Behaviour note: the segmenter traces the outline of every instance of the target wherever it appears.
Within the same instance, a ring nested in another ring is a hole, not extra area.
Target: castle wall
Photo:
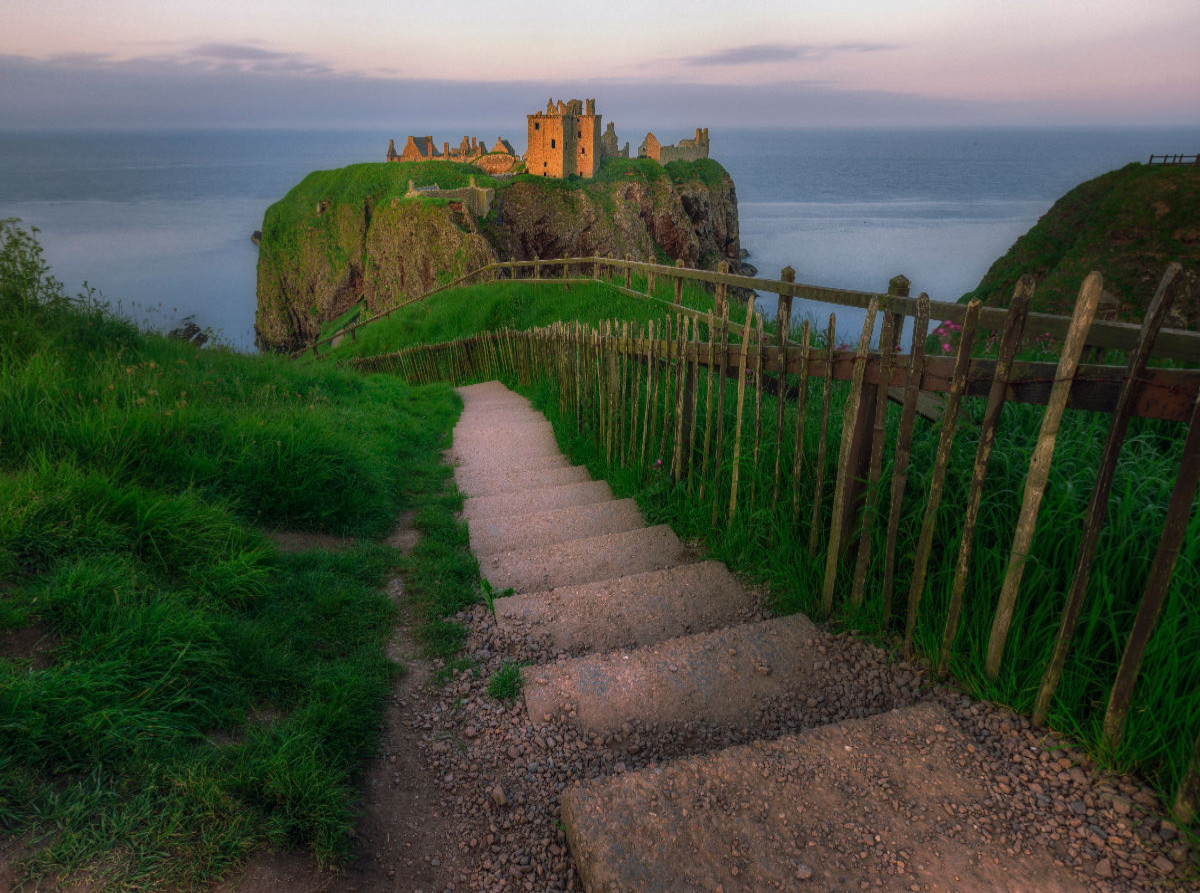
[[[661,145],[653,133],[649,133],[639,148],[638,157],[650,158],[664,165],[676,160],[691,161],[709,158],[709,140],[707,128],[697,128],[695,138],[681,140],[677,145]]]
[[[594,176],[598,168],[602,155],[601,133],[600,128],[601,116],[595,115],[587,115],[576,119],[576,146],[574,152],[576,172],[587,179]]]
[[[560,179],[574,172],[573,156],[566,153],[564,135],[564,120],[562,116],[539,113],[528,116],[528,150],[526,156],[526,171],[533,175]],[[565,162],[568,157],[572,162],[569,168]]]

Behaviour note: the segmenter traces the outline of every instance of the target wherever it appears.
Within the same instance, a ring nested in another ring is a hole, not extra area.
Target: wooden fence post
[[[944,677],[948,670],[951,651],[958,631],[974,539],[990,455],[1005,399],[1005,392],[1013,361],[1020,342],[1035,284],[1032,274],[1025,274],[1020,279],[1014,291],[1001,338],[994,377],[980,430],[964,521],[938,666],[939,677]]]
[[[781,291],[778,296],[777,314],[778,344],[780,351],[780,368],[777,379],[776,447],[773,478],[772,512],[777,505],[780,486],[781,462],[784,426],[784,413],[787,389],[786,352],[790,330],[790,321],[793,297]],[[781,272],[780,281],[789,285],[795,282],[795,270],[787,265]]]
[[[630,253],[626,253],[625,258],[626,264],[624,270],[624,286],[627,290],[631,288],[631,268],[629,265],[632,260],[632,256]]]
[[[729,323],[727,303],[722,303],[721,310],[719,339],[717,343],[718,363],[715,381],[717,389],[717,406],[714,421],[716,428],[716,437],[714,449],[713,492],[713,505],[710,526],[716,527],[720,503],[720,483],[723,460],[723,446],[725,395],[726,390],[724,382],[728,351],[728,335]]]
[[[855,358],[849,392],[845,409],[827,552],[822,594],[822,612],[827,618],[832,612],[834,590],[845,516],[850,513],[849,499],[852,495],[851,478],[856,473],[851,454],[854,441],[864,439],[864,433],[858,429],[862,415],[860,408],[868,396],[864,391],[863,380],[878,308],[877,300],[872,298],[866,313]]]
[[[1103,289],[1103,280],[1099,273],[1092,271],[1083,283],[1057,368],[1053,385],[1025,482],[1021,509],[989,639],[985,668],[986,676],[994,683],[998,678],[1021,580],[1035,531],[1037,519],[1049,474],[1058,431],[1082,350]]]
[[[1111,417],[1110,428],[1084,522],[1080,548],[1064,606],[1054,652],[1045,672],[1033,713],[1034,726],[1043,724],[1059,681],[1077,624],[1090,578],[1095,551],[1105,520],[1111,487],[1130,419],[1134,410],[1134,402],[1139,380],[1146,367],[1155,340],[1183,280],[1182,269],[1178,264],[1170,264],[1145,314],[1134,351],[1130,354],[1125,379]]]
[[[821,510],[823,499],[824,476],[827,456],[827,441],[836,338],[836,314],[831,313],[829,317],[824,355],[826,364],[822,400],[822,412],[818,450],[815,473],[814,488],[808,544],[808,556],[810,560],[815,559],[819,543]]]
[[[928,560],[936,527],[937,515],[944,492],[944,484],[957,427],[957,419],[962,397],[966,389],[970,357],[978,324],[981,302],[974,300],[968,304],[951,380],[950,389],[945,405],[931,480],[930,489],[921,526],[908,598],[904,645],[905,655],[911,659],[913,652],[913,640],[926,578]]]
[[[794,436],[794,447],[792,477],[793,501],[792,523],[793,527],[798,523],[800,510],[800,481],[803,464],[804,448],[804,435],[806,431],[806,417],[807,409],[810,341],[811,337],[810,324],[807,319],[802,323],[801,338],[801,351],[797,403],[797,417]]]
[[[652,268],[647,271],[647,285],[646,294],[651,297],[654,295],[655,281],[655,275]],[[647,263],[651,265],[655,264],[655,259],[652,254],[647,256]]]
[[[681,304],[682,298],[683,277],[676,275],[674,283],[674,303],[677,305]],[[684,269],[684,263],[682,259],[677,259],[675,265],[677,269]]]
[[[892,598],[898,531],[911,454],[911,445],[917,405],[924,368],[924,344],[929,324],[930,304],[927,294],[918,295],[917,314],[915,318],[908,374],[893,463],[889,515],[886,537],[882,589],[882,626],[885,631],[891,626]]]
[[[738,355],[737,392],[731,487],[728,516],[728,521],[732,522],[736,514],[736,509],[740,467],[742,420],[745,396],[747,351],[751,333],[751,327],[754,311],[754,304],[752,300],[747,302],[747,313]]]
[[[537,254],[533,254],[533,272],[532,279],[540,279],[540,262]]]
[[[862,512],[859,510],[865,507],[867,481],[869,480],[876,411],[880,402],[877,396],[877,385],[865,382],[857,414],[853,422],[853,433],[848,460],[851,476],[848,481],[841,529],[839,533],[840,541],[847,550],[857,541],[852,532],[860,526]],[[889,282],[887,292],[888,296],[909,297],[910,281],[903,274],[893,277]]]

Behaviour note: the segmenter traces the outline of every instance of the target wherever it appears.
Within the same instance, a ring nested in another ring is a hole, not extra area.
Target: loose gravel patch
[[[820,693],[802,702],[764,702],[752,721],[734,729],[701,723],[626,725],[607,735],[580,735],[567,716],[560,720],[529,717],[521,698],[501,702],[487,695],[488,678],[512,662],[546,663],[568,659],[566,651],[552,652],[519,630],[501,630],[486,607],[477,606],[454,617],[468,628],[467,650],[473,669],[452,671],[445,685],[428,690],[403,720],[417,739],[423,764],[438,788],[438,813],[449,820],[442,881],[447,891],[556,891],[581,889],[559,819],[560,794],[574,782],[643,769],[682,756],[779,736],[932,699],[947,708],[956,733],[966,741],[967,757],[982,765],[991,782],[985,796],[970,806],[948,803],[948,817],[998,843],[1013,860],[1045,852],[1099,893],[1194,893],[1200,886],[1195,851],[1163,814],[1155,794],[1135,779],[1102,772],[1073,744],[1038,729],[1013,712],[931,683],[919,666],[889,659],[882,650],[851,635],[819,631],[815,645],[829,678]],[[857,846],[862,815],[847,816],[847,845]]]

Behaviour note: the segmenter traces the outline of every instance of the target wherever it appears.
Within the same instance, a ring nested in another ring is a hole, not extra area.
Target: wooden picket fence
[[[848,600],[859,608],[866,592],[885,443],[884,421],[889,396],[903,401],[893,459],[881,586],[884,618],[892,617],[897,543],[919,398],[940,395],[940,434],[904,612],[904,648],[910,655],[962,399],[986,398],[937,667],[945,676],[960,622],[989,460],[1005,402],[1045,405],[986,653],[986,675],[998,679],[1063,414],[1070,406],[1111,414],[1110,430],[1082,528],[1082,539],[1051,658],[1045,668],[1033,715],[1035,725],[1044,724],[1076,630],[1126,430],[1135,416],[1186,423],[1186,439],[1160,542],[1108,701],[1103,742],[1114,753],[1125,729],[1134,687],[1180,553],[1200,475],[1200,372],[1147,367],[1169,308],[1184,284],[1181,268],[1173,264],[1167,271],[1134,338],[1119,334],[1129,358],[1125,367],[1083,364],[1102,290],[1101,276],[1093,272],[1082,285],[1073,316],[1054,323],[1063,338],[1058,362],[1020,362],[1015,355],[1029,326],[1033,279],[1022,278],[1006,311],[958,305],[961,331],[954,356],[926,355],[925,346],[933,301],[906,296],[906,282],[896,281],[890,295],[868,295],[865,320],[855,350],[836,350],[835,315],[820,335],[805,321],[796,344],[789,340],[793,287],[790,269],[779,279],[778,332],[769,344],[754,304],[727,301],[728,275],[662,268],[658,275],[701,273],[715,281],[715,311],[703,313],[671,303],[662,319],[642,325],[615,319],[595,329],[567,322],[529,331],[504,330],[347,362],[361,371],[397,373],[412,382],[506,379],[525,386],[548,380],[556,386],[560,413],[595,438],[609,464],[669,473],[671,480],[713,495],[712,526],[729,524],[739,512],[790,503],[793,526],[807,516],[809,560],[826,544],[820,613],[832,614],[839,570],[853,568]],[[828,495],[826,445],[833,381],[848,382],[832,494]],[[1175,798],[1174,813],[1185,824],[1200,813],[1200,741],[1197,736],[1193,762]],[[590,259],[594,275],[626,291],[636,262]],[[971,357],[980,331],[991,328],[1000,336],[996,359]],[[808,469],[800,438],[819,412],[819,454]],[[740,471],[765,468],[769,463],[772,484],[748,492]],[[911,352],[898,351],[907,312],[915,318]],[[1175,333],[1172,354],[1193,353],[1185,333]],[[573,261],[537,261],[535,277],[550,263],[567,275]],[[763,440],[763,412],[775,414],[774,437]],[[813,482],[808,506],[801,499],[805,477]],[[794,447],[785,432],[785,417],[794,420]],[[1113,342],[1113,322],[1101,342]]]

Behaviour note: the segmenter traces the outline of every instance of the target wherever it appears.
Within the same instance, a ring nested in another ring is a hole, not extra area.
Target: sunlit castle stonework
[[[602,116],[596,112],[596,99],[549,100],[544,110],[527,115],[528,150],[521,159],[528,174],[559,179],[574,176],[592,178],[605,158],[630,158],[629,142],[621,146],[612,121],[602,131]],[[403,151],[396,153],[393,139],[389,141],[387,160],[399,162],[441,160],[471,163],[494,175],[510,172],[518,159],[511,144],[500,136],[491,150],[487,150],[484,141],[464,136],[458,147],[453,150],[447,141],[440,152],[430,136],[409,136]],[[648,158],[663,164],[678,160],[695,160],[709,157],[708,128],[697,128],[694,138],[681,140],[677,145],[662,145],[652,132],[648,133],[638,149],[638,158]]]

